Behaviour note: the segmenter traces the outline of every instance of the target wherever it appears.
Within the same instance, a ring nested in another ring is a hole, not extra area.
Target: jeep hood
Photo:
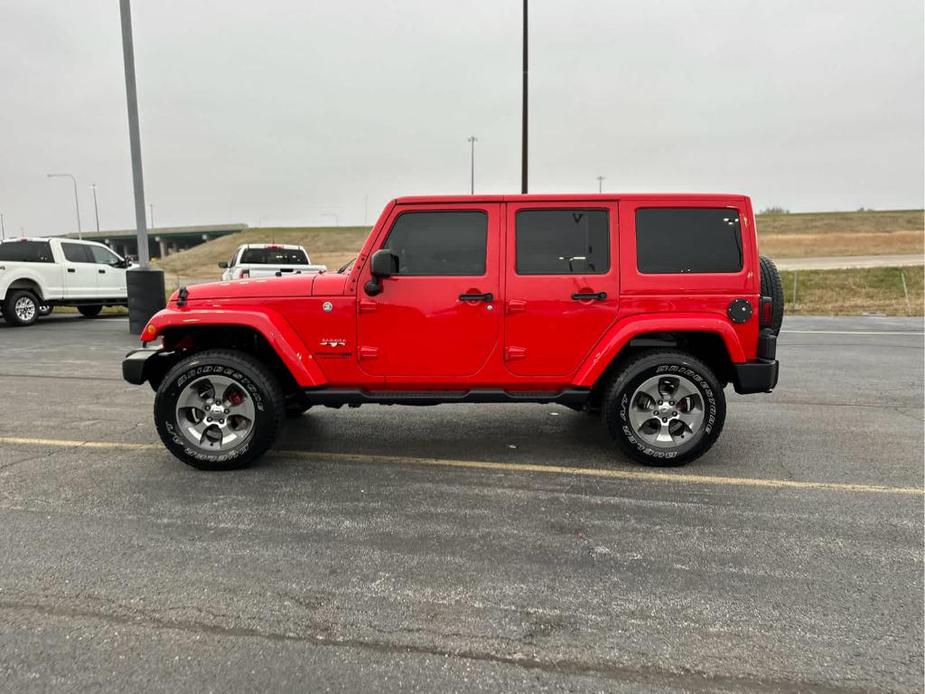
[[[205,283],[186,286],[187,301],[200,300],[249,299],[295,297],[306,297],[316,295],[339,295],[343,293],[348,276],[335,273],[322,273],[318,274],[245,279]],[[176,302],[179,292],[174,292],[170,300]]]

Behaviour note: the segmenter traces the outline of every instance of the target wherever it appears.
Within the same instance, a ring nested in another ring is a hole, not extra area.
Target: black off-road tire
[[[6,322],[13,326],[27,326],[35,323],[39,315],[38,308],[40,301],[33,292],[26,290],[11,290],[7,294],[3,302],[3,316]],[[32,302],[32,309],[30,317],[24,317],[16,311],[16,304],[23,302]]]
[[[760,256],[760,273],[761,295],[772,299],[772,318],[770,327],[776,336],[780,333],[784,311],[784,293],[780,274],[774,262],[766,256]]]
[[[81,315],[87,318],[93,318],[99,315],[102,310],[103,306],[101,305],[78,305],[77,308]]]
[[[706,453],[719,437],[725,421],[726,404],[722,385],[707,365],[685,352],[672,350],[646,352],[630,360],[615,375],[604,396],[602,411],[602,418],[619,449],[635,460],[648,466],[667,467],[684,465]],[[639,386],[650,377],[661,376],[682,376],[692,383],[701,394],[704,412],[702,424],[690,439],[672,448],[657,448],[647,443],[633,431],[628,414],[631,399]]]
[[[183,359],[170,369],[158,387],[154,405],[155,424],[161,440],[174,456],[191,466],[203,470],[229,470],[245,467],[257,459],[273,444],[279,433],[285,417],[284,395],[274,375],[260,362],[250,355],[239,351],[218,349],[199,352]],[[209,374],[231,378],[242,386],[253,401],[255,412],[254,420],[249,435],[233,448],[215,451],[193,445],[178,429],[176,403],[184,389],[192,380]]]

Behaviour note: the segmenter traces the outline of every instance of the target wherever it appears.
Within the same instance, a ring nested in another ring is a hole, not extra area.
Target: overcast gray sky
[[[158,225],[234,222],[268,225],[314,225],[332,222],[363,224],[365,195],[371,224],[384,201],[401,194],[469,192],[469,134],[478,136],[476,186],[478,192],[519,192],[520,0],[239,1],[235,0],[134,0],[134,22],[146,192]],[[796,211],[923,207],[924,99],[922,0],[674,0],[634,2],[627,0],[531,0],[531,193],[596,191],[598,174],[606,177],[604,189],[620,191],[716,191],[749,193],[757,206],[780,205]],[[58,170],[78,175],[84,229],[94,227],[89,183],[97,183],[103,229],[134,226],[118,0],[0,0],[0,207],[9,233],[33,235],[72,231],[75,225],[70,182],[45,176]]]

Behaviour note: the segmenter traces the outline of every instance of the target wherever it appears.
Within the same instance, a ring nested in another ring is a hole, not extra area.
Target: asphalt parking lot
[[[731,393],[725,433],[708,456],[679,470],[652,471],[618,456],[594,418],[554,406],[465,405],[416,408],[315,409],[288,426],[274,453],[251,470],[214,474],[197,472],[173,459],[160,445],[151,420],[152,391],[122,383],[119,359],[134,344],[123,318],[51,317],[30,329],[0,328],[0,688],[18,692],[57,690],[236,691],[334,690],[637,691],[922,691],[923,680],[923,328],[921,319],[787,319],[781,340],[782,382],[771,395],[741,397]]]

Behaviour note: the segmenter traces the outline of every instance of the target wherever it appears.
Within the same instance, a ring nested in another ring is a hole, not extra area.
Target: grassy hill
[[[762,253],[777,258],[854,255],[874,255],[923,252],[923,228],[925,221],[923,210],[882,211],[759,215],[757,225]],[[189,279],[218,279],[221,275],[216,263],[230,259],[238,245],[246,243],[287,243],[305,245],[313,262],[324,264],[334,270],[355,256],[369,232],[369,227],[283,227],[279,228],[255,228],[210,241],[194,248],[163,259],[158,263],[168,274],[168,286]]]

